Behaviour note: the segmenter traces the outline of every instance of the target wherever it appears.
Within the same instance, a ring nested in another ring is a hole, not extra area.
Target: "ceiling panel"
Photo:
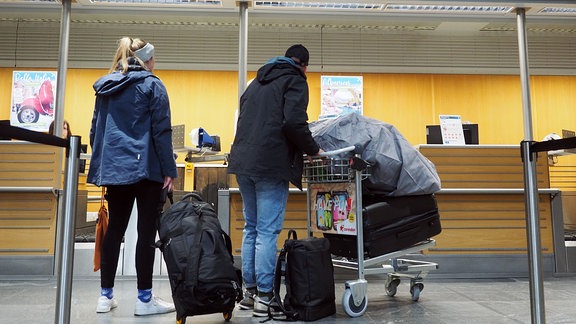
[[[249,33],[248,42],[248,63],[250,69],[255,69],[270,57],[282,53],[289,44],[303,43],[310,49],[312,56],[310,70],[374,72],[382,71],[403,72],[425,72],[518,73],[517,24],[515,14],[494,15],[480,14],[402,14],[385,12],[381,10],[321,10],[317,8],[282,8],[260,9],[251,6],[248,10]],[[215,8],[198,7],[191,3],[172,3],[166,6],[155,3],[137,4],[93,4],[83,0],[72,4],[69,55],[69,67],[108,67],[117,39],[126,35],[145,38],[157,45],[158,68],[197,69],[237,69],[238,60],[239,13],[235,1],[224,1]],[[57,65],[61,6],[59,2],[4,1],[0,2],[0,66],[36,66]],[[576,8],[574,1],[554,2],[523,1],[527,8],[526,23],[530,63],[536,73],[576,74],[576,16],[539,14],[544,7],[552,3],[569,8]],[[483,2],[441,1],[448,4],[493,4],[502,2]],[[432,2],[428,1],[399,1],[403,4]],[[326,3],[345,3],[340,0]],[[375,2],[384,5],[391,1]],[[505,2],[513,6],[518,2]]]

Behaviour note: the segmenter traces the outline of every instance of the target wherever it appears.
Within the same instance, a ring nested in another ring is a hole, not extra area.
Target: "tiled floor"
[[[444,279],[428,277],[424,281],[425,286],[417,302],[412,301],[409,291],[409,280],[400,284],[396,296],[392,297],[387,296],[384,290],[384,280],[378,277],[372,279],[368,277],[368,309],[361,317],[351,318],[343,310],[341,300],[344,288],[344,279],[336,279],[337,314],[317,321],[323,323],[418,323],[443,324],[464,323],[468,324],[505,323],[531,323],[530,283],[527,278],[479,279]],[[123,324],[136,323],[175,323],[175,313],[136,318],[132,313],[136,296],[136,284],[134,278],[117,278],[115,293],[120,306],[109,313],[99,315],[94,311],[99,293],[99,279],[86,277],[74,279],[72,286],[72,299],[70,313],[71,323],[91,324],[119,323]],[[0,323],[54,323],[57,291],[55,280],[38,280],[0,281]],[[576,276],[544,278],[544,307],[547,323],[576,323]],[[260,323],[263,319],[253,318],[249,311],[234,310],[231,323]],[[170,287],[166,278],[155,278],[154,293],[165,299],[170,299]],[[224,323],[222,314],[207,315],[187,317],[187,323]]]

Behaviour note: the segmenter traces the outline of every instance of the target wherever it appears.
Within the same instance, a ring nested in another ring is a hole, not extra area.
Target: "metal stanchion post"
[[[80,152],[80,136],[72,136],[67,151],[64,188],[64,217],[61,241],[56,243],[61,245],[58,269],[61,271],[58,274],[56,309],[55,319],[54,323],[70,323],[70,312],[73,270],[74,248],[75,215],[77,205],[78,171]]]
[[[543,288],[543,280],[541,254],[540,232],[538,202],[538,195],[536,177],[536,154],[533,154],[530,149],[531,141],[523,141],[521,144],[521,149],[524,168],[525,207],[526,211],[528,254],[530,273],[531,316],[533,324],[541,324],[545,323],[544,297]]]

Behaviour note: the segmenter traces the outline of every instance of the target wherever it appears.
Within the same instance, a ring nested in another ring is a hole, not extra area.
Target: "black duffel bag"
[[[325,238],[310,237],[298,241],[296,231],[290,230],[286,241],[277,259],[274,284],[274,297],[288,320],[299,321],[314,321],[332,315],[336,313],[334,277],[334,271],[331,257],[329,240]],[[281,281],[284,276],[286,294],[283,300],[280,296]]]

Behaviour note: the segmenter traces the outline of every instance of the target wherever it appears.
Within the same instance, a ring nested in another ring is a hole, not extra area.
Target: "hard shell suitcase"
[[[364,228],[369,230],[396,223],[400,219],[413,215],[425,214],[433,211],[438,212],[436,199],[434,195],[395,196],[393,197],[374,194],[365,194],[362,196],[363,212],[363,220]]]
[[[370,195],[363,198],[363,220],[364,254],[368,257],[374,257],[407,248],[417,243],[433,237],[441,232],[441,228],[437,204],[434,195],[428,195],[393,197]],[[357,237],[352,235],[345,235],[325,233],[324,236],[330,240],[332,254],[339,256],[351,258],[357,258]]]

